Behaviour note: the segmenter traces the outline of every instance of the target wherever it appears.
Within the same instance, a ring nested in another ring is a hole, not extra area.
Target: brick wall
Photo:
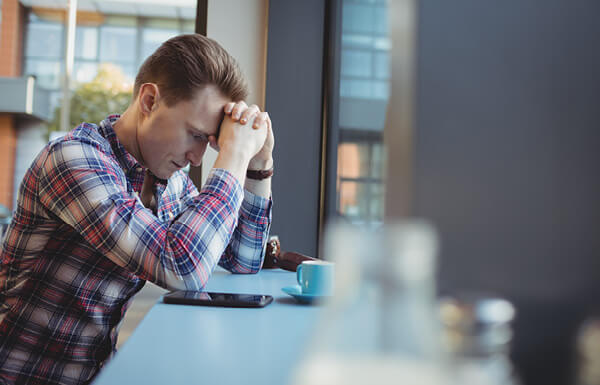
[[[2,21],[0,24],[0,77],[19,77],[22,73],[23,41],[24,16],[25,14],[23,6],[16,0],[2,0]],[[12,200],[14,165],[15,160],[16,138],[16,126],[15,117],[9,114],[0,114],[0,204],[4,205],[12,209]]]
[[[7,114],[0,114],[0,204],[12,209],[13,180],[16,142],[16,131],[14,119],[14,116]]]
[[[0,76],[5,77],[16,77],[21,76],[22,62],[23,35],[24,19],[24,9],[18,0],[2,0],[2,22],[0,25]]]

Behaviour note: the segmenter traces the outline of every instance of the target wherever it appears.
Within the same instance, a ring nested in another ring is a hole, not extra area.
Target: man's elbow
[[[231,273],[236,274],[256,274],[261,270],[261,266],[255,267],[251,267],[239,265],[234,265],[230,270]]]

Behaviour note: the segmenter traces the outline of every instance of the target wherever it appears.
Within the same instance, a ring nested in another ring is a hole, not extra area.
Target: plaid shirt
[[[118,328],[133,295],[139,291],[147,280],[169,289],[201,290],[217,264],[235,273],[257,273],[262,265],[271,218],[271,201],[243,190],[238,181],[226,170],[213,169],[200,194],[184,172],[178,171],[166,181],[158,180],[155,185],[156,213],[145,207],[139,197],[146,170],[127,152],[117,138],[112,125],[120,116],[113,115],[97,125],[83,123],[64,137],[49,143],[38,156],[26,174],[20,188],[17,208],[2,248],[0,275],[0,383],[80,384],[89,381],[115,350]]]

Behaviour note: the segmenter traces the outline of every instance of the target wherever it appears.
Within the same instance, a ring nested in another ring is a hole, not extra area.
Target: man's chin
[[[151,171],[155,176],[156,177],[160,179],[167,180],[174,174],[174,171],[171,170],[167,171],[163,170],[159,170],[155,171],[151,170]]]

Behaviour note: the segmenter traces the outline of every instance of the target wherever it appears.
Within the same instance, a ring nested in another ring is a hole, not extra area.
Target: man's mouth
[[[184,166],[181,165],[173,161],[172,162],[176,167],[180,169],[184,167]]]

